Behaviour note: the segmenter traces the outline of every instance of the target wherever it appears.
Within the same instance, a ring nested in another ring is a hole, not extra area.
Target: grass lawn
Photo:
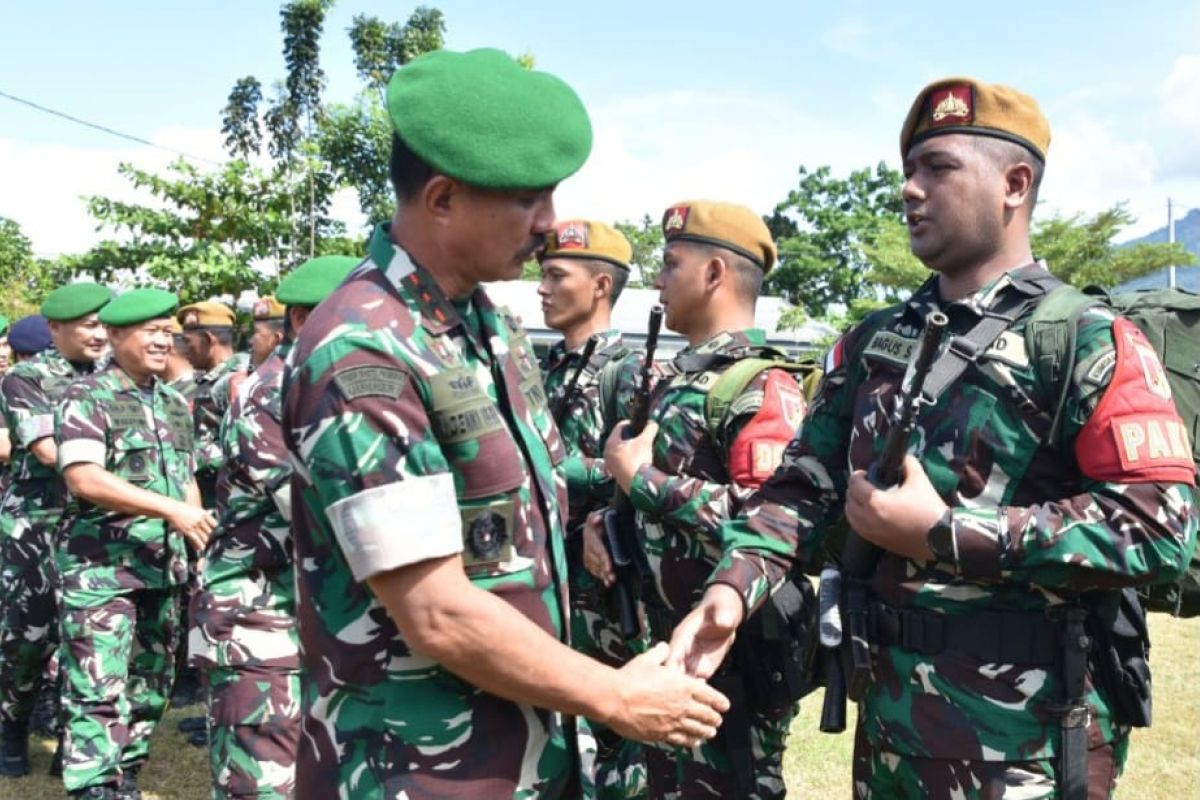
[[[1176,620],[1156,614],[1151,616],[1154,677],[1154,727],[1135,731],[1130,760],[1117,795],[1124,800],[1180,800],[1197,796],[1200,769],[1200,620]],[[807,699],[793,730],[784,764],[792,796],[810,798],[847,797],[849,793],[851,733],[835,736],[818,733],[817,724],[821,702],[818,694]],[[207,800],[206,752],[189,746],[174,727],[179,718],[199,713],[199,707],[170,712],[156,735],[151,759],[140,782],[147,800]],[[53,748],[50,741],[34,740],[34,775],[20,780],[0,780],[0,800],[56,800],[65,796],[60,782],[45,775]]]

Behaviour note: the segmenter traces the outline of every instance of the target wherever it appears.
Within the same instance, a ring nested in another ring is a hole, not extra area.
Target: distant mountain
[[[1200,209],[1193,209],[1175,223],[1175,232],[1176,240],[1184,245],[1187,250],[1200,258]],[[1133,279],[1118,287],[1118,290],[1130,290],[1160,288],[1169,286],[1168,268],[1164,269]],[[1176,267],[1176,286],[1195,292],[1200,292],[1200,265]],[[1168,232],[1165,226],[1142,237],[1126,242],[1124,246],[1142,243],[1164,243],[1168,241]]]

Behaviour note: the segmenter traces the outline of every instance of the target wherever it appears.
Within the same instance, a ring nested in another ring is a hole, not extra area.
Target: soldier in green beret
[[[291,798],[295,791],[295,757],[300,731],[300,675],[290,503],[291,463],[284,445],[279,418],[284,361],[311,310],[340,283],[360,259],[340,256],[322,256],[305,262],[280,282],[276,302],[284,311],[285,340],[243,383],[223,418],[219,438],[224,457],[217,484],[218,527],[206,548],[200,586],[191,604],[190,658],[206,675],[210,763],[214,798]]]
[[[202,549],[216,521],[202,508],[195,480],[194,436],[186,401],[160,379],[171,340],[171,319],[178,302],[174,294],[156,289],[139,289],[119,295],[102,309],[98,319],[106,325],[114,359],[110,368],[72,383],[55,412],[58,464],[71,497],[57,549],[57,566],[60,573],[64,736],[64,784],[73,797],[108,798],[137,796],[136,775],[149,756],[149,739],[165,709],[172,682],[178,637],[179,591],[186,569],[185,541],[195,550]]]
[[[48,321],[53,347],[12,367],[0,383],[0,408],[13,443],[11,477],[0,506],[0,746],[0,775],[19,776],[28,772],[28,728],[34,700],[59,639],[54,590],[57,580],[53,560],[53,537],[65,504],[65,488],[56,469],[57,449],[54,437],[54,409],[70,384],[93,371],[106,346],[107,336],[97,313],[111,299],[110,289],[94,283],[80,282],[58,288],[49,294],[40,309]]]
[[[565,452],[550,413],[531,342],[512,313],[491,303],[481,281],[516,278],[552,228],[554,186],[581,166],[591,148],[591,124],[577,95],[557,77],[524,69],[499,50],[427,53],[398,70],[388,85],[388,109],[395,133],[390,171],[399,209],[371,238],[367,260],[310,315],[290,355],[284,381],[283,436],[296,469],[292,482],[303,700],[296,787],[298,800],[349,797],[568,798],[582,793],[572,713],[600,720],[628,738],[693,743],[713,736],[726,700],[706,684],[664,667],[662,645],[618,671],[570,650],[563,529],[567,493],[559,470]]]

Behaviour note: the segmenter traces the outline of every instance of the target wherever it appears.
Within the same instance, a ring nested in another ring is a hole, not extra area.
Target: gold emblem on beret
[[[681,206],[668,209],[664,218],[663,226],[665,234],[670,234],[676,232],[683,231],[685,227],[689,208],[685,206]]]
[[[932,112],[932,118],[934,122],[940,122],[949,117],[964,118],[971,117],[971,111],[967,101],[951,90],[937,103]]]
[[[199,325],[199,315],[197,311],[193,310],[186,313],[181,323],[185,326]]]

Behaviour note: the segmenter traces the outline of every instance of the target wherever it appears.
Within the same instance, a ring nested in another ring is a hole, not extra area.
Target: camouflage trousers
[[[295,789],[295,760],[300,730],[300,669],[243,667],[213,667],[206,674],[208,691],[210,759],[214,800],[241,800],[258,799],[285,800],[293,796]]]
[[[647,784],[645,747],[640,743],[624,739],[605,726],[589,720],[586,726],[581,726],[580,746],[585,772],[590,761],[594,791],[585,791],[585,796],[599,800],[639,800],[647,796]],[[581,568],[570,572],[570,618],[572,647],[609,665],[618,668],[646,649],[645,642],[629,642],[621,635],[620,626],[607,611],[607,590],[592,576]],[[591,738],[585,736],[584,727],[591,729]]]
[[[28,721],[37,695],[53,671],[52,664],[58,644],[56,588],[58,580],[53,555],[53,535],[60,518],[59,512],[21,516],[5,514],[0,523],[0,722]]]
[[[733,707],[727,712],[723,726],[714,739],[690,750],[652,746],[646,748],[650,797],[656,800],[694,800],[700,798],[738,798],[742,800],[775,800],[786,796],[782,761],[791,722],[797,710],[795,705],[785,713],[772,717]],[[739,780],[737,762],[739,751],[748,759],[746,786]],[[744,705],[744,701],[714,680],[714,686],[730,696],[731,702]],[[748,722],[748,732],[743,728],[740,734],[736,729],[738,716]],[[744,745],[740,747],[733,743],[740,738]]]
[[[1058,760],[1002,761],[975,761],[924,758],[902,755],[872,746],[859,725],[856,732],[853,762],[853,795],[856,800],[987,800],[1051,800],[1059,797],[1057,784]],[[1128,736],[1124,736],[1088,751],[1088,800],[1106,800],[1113,796],[1128,753]]]
[[[63,685],[64,761],[63,783],[68,791],[119,781],[125,771],[139,768],[148,759],[150,737],[166,709],[174,675],[174,659],[178,640],[179,588],[98,588],[65,586],[62,594],[60,664]]]
[[[290,568],[268,571],[255,569],[235,579],[224,579],[210,583],[205,579],[191,603],[190,660],[206,677],[211,770],[214,800],[253,798],[290,798],[295,792],[295,762],[300,730],[300,679],[298,642],[295,624],[294,573]]]

